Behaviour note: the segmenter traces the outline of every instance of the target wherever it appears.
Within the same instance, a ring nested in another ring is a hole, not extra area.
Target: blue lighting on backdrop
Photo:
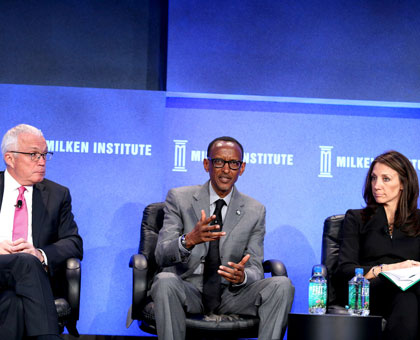
[[[48,164],[47,177],[69,187],[72,193],[75,216],[85,243],[85,257],[83,261],[82,295],[79,331],[84,334],[142,335],[136,324],[125,330],[125,317],[131,302],[131,273],[128,267],[129,258],[138,248],[142,210],[149,203],[164,200],[167,190],[176,186],[203,183],[208,179],[201,162],[209,141],[220,135],[232,135],[244,144],[247,169],[237,183],[239,190],[260,200],[267,208],[267,232],[265,244],[265,257],[283,259],[296,289],[293,312],[305,312],[307,307],[307,283],[312,265],[319,262],[323,220],[330,215],[344,212],[349,208],[358,208],[363,204],[361,192],[364,178],[372,158],[387,149],[397,149],[409,157],[418,171],[420,167],[419,139],[420,120],[411,118],[346,115],[323,115],[325,104],[283,102],[280,110],[257,110],[260,100],[235,98],[240,108],[213,107],[212,101],[201,108],[191,104],[189,95],[175,97],[162,92],[12,85],[0,85],[2,134],[10,127],[22,122],[36,125],[43,130],[55,158]],[[346,105],[349,112],[360,109],[359,105]],[[214,101],[216,97],[194,96],[201,100]],[[306,107],[311,114],[297,113],[301,107]],[[384,109],[379,106],[369,106],[369,112]],[[177,153],[180,149],[185,150],[184,157]],[[173,105],[173,98],[178,98],[177,104]]]
[[[135,324],[125,329],[126,315],[131,302],[132,280],[128,260],[138,249],[142,211],[149,203],[162,201],[171,187],[204,183],[208,178],[201,165],[208,143],[217,136],[230,135],[240,140],[245,149],[246,170],[237,183],[239,190],[261,201],[267,208],[265,258],[277,258],[285,262],[296,290],[293,312],[307,311],[307,287],[312,265],[320,262],[322,228],[325,217],[363,206],[362,185],[372,158],[391,148],[406,155],[420,172],[420,79],[416,71],[420,54],[417,36],[420,29],[420,1],[319,1],[226,0],[200,1],[177,0],[169,2],[167,73],[167,92],[131,90],[0,84],[1,135],[18,123],[29,123],[42,129],[54,156],[47,169],[47,177],[71,188],[74,213],[85,245],[85,257],[82,263],[82,290],[79,329],[81,334],[144,335]],[[33,84],[96,84],[101,87],[148,83],[147,67],[137,68],[153,61],[153,49],[148,43],[147,20],[140,20],[139,4],[130,1],[117,3],[98,12],[95,1],[83,5],[70,1],[77,13],[89,13],[81,21],[66,21],[68,4],[43,2],[45,7],[35,7],[40,14],[51,8],[53,24],[34,31],[18,8],[13,12],[19,20],[3,20],[8,30],[21,33],[22,39],[13,42],[18,47],[5,54],[7,65],[3,73]],[[70,43],[75,37],[88,37],[75,51]],[[66,83],[65,75],[74,73],[76,81]],[[97,76],[94,83],[88,82],[90,72]],[[45,42],[49,49],[37,48]],[[32,67],[33,59],[41,68]],[[56,37],[50,44],[49,35]]]

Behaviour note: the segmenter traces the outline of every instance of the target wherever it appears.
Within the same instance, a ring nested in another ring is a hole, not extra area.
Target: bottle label
[[[369,288],[370,287],[359,284],[353,284],[349,285],[349,308],[355,311],[365,310],[369,310]]]
[[[309,308],[326,308],[327,298],[327,289],[326,284],[322,283],[318,283],[312,282],[309,285]]]

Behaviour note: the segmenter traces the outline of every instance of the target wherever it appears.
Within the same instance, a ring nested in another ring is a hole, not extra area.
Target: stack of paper
[[[420,266],[413,267],[386,271],[379,273],[389,279],[404,291],[411,287],[413,285],[417,283],[420,279]]]

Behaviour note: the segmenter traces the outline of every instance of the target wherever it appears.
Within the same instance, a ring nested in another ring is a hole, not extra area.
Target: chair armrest
[[[68,287],[67,296],[68,302],[71,308],[71,319],[77,321],[79,318],[80,301],[81,281],[81,264],[79,259],[75,258],[69,258],[66,262],[66,278],[68,283]]]
[[[132,307],[132,318],[137,320],[141,319],[141,312],[144,305],[146,301],[147,295],[148,282],[147,278],[148,266],[147,258],[142,254],[134,254],[130,259],[129,265],[133,270],[133,284]]]
[[[272,276],[288,276],[286,267],[282,261],[278,260],[271,259],[269,260],[264,261],[263,266],[265,274],[266,273],[271,273]]]

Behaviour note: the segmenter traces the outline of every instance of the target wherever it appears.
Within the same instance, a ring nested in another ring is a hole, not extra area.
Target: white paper
[[[420,266],[416,266],[412,267],[385,271],[381,272],[380,274],[383,275],[393,282],[404,291],[420,280]]]

